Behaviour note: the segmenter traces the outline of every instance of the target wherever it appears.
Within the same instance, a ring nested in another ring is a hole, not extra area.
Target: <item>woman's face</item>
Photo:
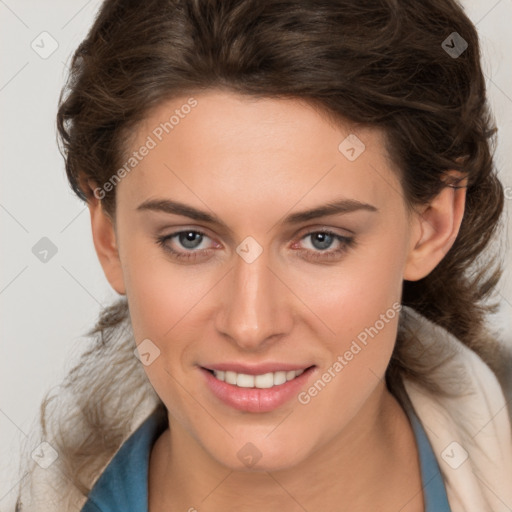
[[[406,214],[400,183],[389,160],[379,132],[332,125],[313,108],[297,100],[255,99],[218,91],[175,99],[156,109],[139,128],[131,149],[136,152],[117,186],[116,234],[123,280],[117,290],[127,295],[134,333],[149,380],[169,411],[172,429],[195,449],[228,467],[286,468],[302,462],[335,438],[349,432],[356,419],[377,406],[384,388],[383,378],[395,343],[402,283],[408,267],[408,255],[416,240],[417,226]],[[228,369],[225,364],[251,375],[279,372],[256,380],[230,373],[241,386],[221,382],[206,369]],[[308,369],[296,379],[281,383],[293,369]]]

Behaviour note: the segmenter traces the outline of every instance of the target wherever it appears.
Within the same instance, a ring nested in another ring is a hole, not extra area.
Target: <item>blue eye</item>
[[[206,251],[208,249],[195,250],[203,241],[204,237],[209,238],[205,233],[195,230],[185,230],[161,237],[157,237],[157,244],[161,246],[167,252],[171,254],[171,256],[179,260],[195,260],[198,253]],[[183,247],[192,251],[186,252],[178,251],[172,248],[167,242],[175,238],[176,238],[182,247]]]
[[[340,258],[347,250],[355,245],[355,241],[354,237],[348,237],[326,230],[322,230],[318,231],[313,231],[305,235],[300,239],[303,240],[309,238],[312,240],[311,245],[318,250],[302,249],[298,249],[299,253],[304,255],[307,259],[328,261]],[[334,242],[338,242],[338,248],[333,250],[327,250]]]
[[[195,231],[184,231],[177,234],[178,239],[180,244],[184,247],[188,249],[197,249],[199,240],[199,246],[204,236],[203,234]]]

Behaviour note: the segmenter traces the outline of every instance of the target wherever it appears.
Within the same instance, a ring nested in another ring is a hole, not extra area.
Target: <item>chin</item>
[[[288,443],[286,444],[277,438],[273,441],[267,439],[263,441],[254,440],[250,441],[247,437],[243,440],[236,438],[232,446],[219,450],[219,444],[212,448],[210,455],[220,464],[233,471],[241,472],[272,472],[290,469],[302,463],[308,456],[306,448],[302,445],[300,451],[297,450],[297,437],[288,436]]]

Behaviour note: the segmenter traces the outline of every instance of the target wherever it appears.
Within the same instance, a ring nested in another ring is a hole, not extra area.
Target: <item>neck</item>
[[[397,401],[382,382],[347,427],[305,460],[291,468],[277,471],[234,471],[218,463],[176,422],[170,422],[172,430],[166,429],[154,445],[150,458],[149,499],[149,512],[158,512],[165,510],[207,510],[213,512],[237,509],[249,512],[263,510],[270,512],[317,510],[321,509],[356,512],[376,509],[406,512],[423,511],[423,498],[418,456],[413,432],[407,417]]]

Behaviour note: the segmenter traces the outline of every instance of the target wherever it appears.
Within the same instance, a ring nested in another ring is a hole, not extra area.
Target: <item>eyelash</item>
[[[333,237],[341,243],[341,248],[329,251],[316,251],[308,249],[296,249],[300,253],[310,253],[306,258],[315,261],[330,261],[334,259],[338,259],[342,255],[349,249],[354,247],[356,243],[354,237],[347,237],[328,230],[318,230],[307,233],[300,238],[301,240],[315,234],[325,234]],[[160,236],[156,237],[156,243],[174,258],[178,260],[187,261],[196,261],[198,253],[210,252],[216,249],[207,249],[184,252],[180,252],[173,249],[167,244],[167,241],[183,233],[193,233],[198,234],[204,237],[210,238],[207,234],[201,231],[189,229],[176,232],[169,235]]]

